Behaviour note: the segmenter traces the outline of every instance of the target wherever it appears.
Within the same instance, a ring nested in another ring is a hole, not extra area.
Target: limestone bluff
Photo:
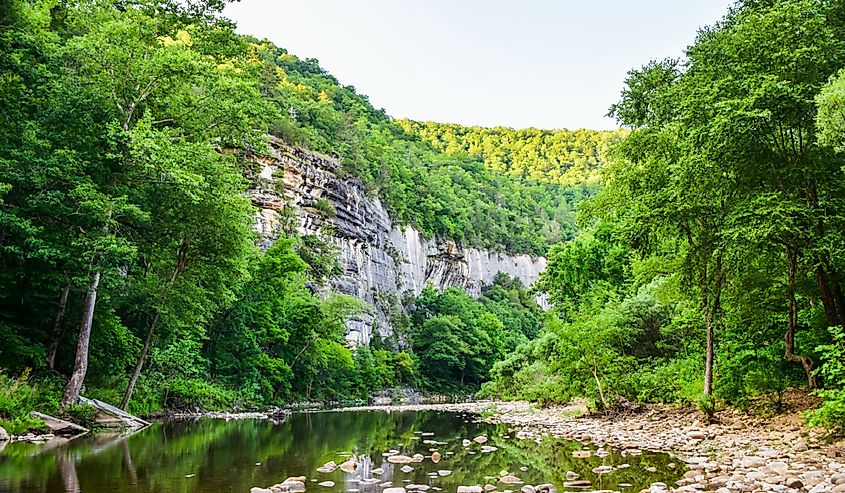
[[[259,235],[259,245],[266,249],[278,238],[282,230],[282,217],[287,207],[295,214],[297,231],[302,235],[318,234],[325,225],[331,227],[329,240],[338,248],[343,272],[329,281],[329,287],[339,292],[357,297],[372,305],[370,312],[347,324],[347,340],[356,343],[369,343],[374,321],[383,336],[391,332],[387,315],[404,293],[419,294],[428,283],[438,288],[461,287],[474,296],[480,295],[482,287],[491,283],[496,275],[501,272],[519,279],[527,286],[535,282],[548,263],[545,258],[526,255],[513,255],[476,248],[459,247],[454,241],[441,238],[426,238],[415,228],[394,223],[379,198],[366,192],[361,181],[351,176],[340,176],[340,166],[337,160],[328,156],[290,145],[274,137],[270,143],[271,153],[270,157],[253,157],[258,173],[252,177],[251,198],[257,209],[255,227]],[[326,200],[334,207],[335,214],[330,218],[320,212],[318,202]],[[546,308],[545,300],[541,298],[537,301]]]

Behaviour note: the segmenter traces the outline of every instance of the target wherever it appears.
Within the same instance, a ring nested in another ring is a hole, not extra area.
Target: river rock
[[[294,477],[288,477],[282,484],[296,481],[299,482],[305,483],[306,479],[307,480],[306,476],[298,476]]]
[[[484,493],[483,487],[476,485],[472,486],[458,486],[457,489],[457,493]]]
[[[347,460],[338,467],[344,472],[348,473],[352,473],[357,469],[358,465],[354,460]]]
[[[371,471],[371,473],[377,475],[381,475],[385,472],[383,468],[376,468]]]
[[[520,483],[523,481],[521,479],[513,475],[509,474],[499,478],[499,482],[507,484],[515,484]]]
[[[412,457],[412,461],[416,463],[419,463],[424,461],[425,457],[424,455],[418,453],[413,456]]]
[[[333,481],[325,481],[318,483],[319,486],[326,487],[333,487],[335,486],[335,482]]]
[[[387,458],[388,462],[396,464],[407,464],[412,462],[414,460],[410,457],[405,455],[392,455]]]
[[[10,436],[6,430],[4,428],[0,427],[0,442],[10,441]]]
[[[694,440],[702,440],[706,438],[706,435],[704,431],[700,430],[693,430],[687,433],[687,437]]]
[[[587,458],[592,456],[592,452],[589,450],[577,450],[572,452],[572,457],[577,458]]]
[[[593,485],[590,481],[584,480],[577,480],[575,481],[568,481],[564,483],[564,487],[569,488],[589,488]]]
[[[473,439],[473,441],[479,444],[483,444],[487,442],[488,441],[488,437],[485,435],[479,435]]]
[[[768,470],[776,474],[781,475],[785,475],[789,468],[788,464],[784,462],[780,461],[774,461],[776,462],[771,462],[766,466]]]
[[[491,492],[496,490],[496,486],[488,483],[484,487],[485,492]]]
[[[452,472],[451,470],[438,470],[437,473],[439,476],[444,477],[449,475],[453,473]]]
[[[485,445],[481,447],[481,452],[484,453],[489,453],[498,450],[498,448],[494,446],[491,446]]]
[[[273,490],[268,488],[253,487],[250,489],[250,493],[274,493]]]
[[[545,484],[536,485],[535,490],[540,493],[557,493],[557,489],[553,484],[549,483],[545,483]]]
[[[300,481],[286,481],[278,486],[282,492],[297,493],[306,492],[306,486],[304,482]]]
[[[595,468],[594,469],[593,467],[592,472],[596,474],[605,474],[613,471],[615,467],[611,466],[600,466]]]
[[[439,452],[435,451],[432,454],[431,458],[432,462],[436,464],[440,462],[442,458],[441,454]]]
[[[429,490],[430,486],[429,485],[421,484],[408,484],[405,488],[408,490],[425,491]]]
[[[799,489],[803,488],[804,484],[803,483],[800,479],[793,477],[791,477],[786,479],[784,483],[788,488]]]
[[[525,485],[520,489],[521,493],[536,493],[536,492],[535,488],[531,485]]]
[[[406,474],[411,472],[414,471],[414,468],[408,465],[404,465],[400,470],[404,473],[406,473]]]
[[[579,474],[572,471],[567,471],[565,475],[567,481],[573,481],[579,478],[580,476]]]
[[[329,473],[333,472],[338,468],[337,464],[333,461],[329,461],[322,466],[318,468],[317,469],[318,472],[325,473]]]
[[[462,442],[462,446],[466,447],[470,446],[472,442],[471,441],[467,439],[463,439]]]
[[[389,488],[385,488],[382,492],[383,493],[406,493],[406,492],[405,488],[399,487],[393,487]]]

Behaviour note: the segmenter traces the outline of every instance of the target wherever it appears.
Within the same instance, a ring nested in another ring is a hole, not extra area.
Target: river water
[[[161,422],[130,436],[100,434],[67,442],[42,445],[13,443],[0,450],[0,492],[60,492],[103,493],[107,492],[172,493],[227,492],[248,493],[253,486],[267,487],[293,476],[307,476],[307,493],[380,493],[388,481],[395,487],[419,484],[431,486],[430,492],[455,493],[458,486],[494,483],[502,470],[510,471],[528,484],[552,483],[561,491],[584,491],[564,486],[568,470],[593,483],[587,490],[609,489],[635,493],[656,481],[673,482],[683,473],[669,466],[673,459],[663,454],[622,455],[614,452],[607,456],[573,457],[572,453],[585,447],[581,443],[547,438],[539,442],[517,439],[505,426],[473,422],[470,415],[427,411],[403,412],[357,411],[295,414],[280,425],[264,420],[220,420],[208,419]],[[407,464],[413,471],[401,472],[402,465],[389,463],[384,455],[392,450],[410,456],[418,453],[427,456],[423,462]],[[330,460],[339,464],[351,457],[360,464],[352,474],[337,469],[329,474],[315,470]],[[490,438],[483,446],[475,442],[466,447],[462,441],[484,434]],[[600,475],[592,471],[600,466],[613,466],[615,470]],[[521,485],[498,484],[498,490],[511,489],[519,493]],[[443,457],[436,465],[430,458],[435,448]],[[358,480],[377,477],[380,483],[367,484]],[[385,469],[381,476],[371,473],[376,467]],[[325,481],[335,482],[333,486],[318,485]]]

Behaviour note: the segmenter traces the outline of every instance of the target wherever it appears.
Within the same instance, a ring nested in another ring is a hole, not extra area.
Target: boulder
[[[388,462],[396,464],[407,464],[413,462],[413,460],[411,457],[404,455],[391,455],[387,457]]]
[[[0,427],[0,442],[10,441],[10,436],[4,428]]]

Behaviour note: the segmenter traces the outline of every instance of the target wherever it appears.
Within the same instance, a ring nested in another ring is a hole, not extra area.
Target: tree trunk
[[[788,247],[787,250],[788,284],[788,299],[789,303],[787,331],[785,335],[785,359],[791,362],[800,363],[803,367],[807,375],[808,381],[808,388],[813,389],[817,388],[817,377],[813,374],[814,368],[814,362],[810,357],[796,354],[794,338],[797,325],[798,311],[795,290],[795,281],[797,269],[797,261],[798,255],[795,249]]]
[[[137,361],[135,367],[131,376],[122,400],[120,404],[120,409],[125,410],[130,400],[136,384],[146,360],[150,351],[155,330],[160,318],[161,314],[160,310],[157,310],[149,330],[145,339],[144,345]]]
[[[608,403],[604,394],[600,379],[598,375],[598,371],[597,362],[594,356],[593,361],[593,365],[591,368],[591,372],[597,384],[597,387],[602,404],[604,409],[608,409]]]
[[[816,266],[816,278],[819,285],[820,292],[823,306],[826,316],[827,325],[831,327],[838,325],[838,320],[836,308],[833,295],[830,289],[827,277],[823,267],[819,261]]]
[[[101,276],[101,272],[98,270],[92,274],[83,309],[82,319],[80,325],[78,344],[75,359],[74,370],[65,389],[61,403],[62,407],[77,404],[81,390],[87,370],[88,362],[88,352],[93,318],[97,297],[97,292]]]
[[[60,340],[63,330],[65,311],[70,289],[70,283],[60,293],[57,311],[54,321],[52,334],[47,356],[47,362],[50,369],[54,369],[55,358]]]
[[[145,342],[134,369],[120,405],[120,409],[125,410],[130,400],[136,384],[150,351],[154,334],[161,317],[161,308],[157,308],[146,337]],[[165,287],[162,303],[167,299],[167,294],[177,278],[182,273],[186,267],[186,258],[188,245],[183,239],[177,252],[176,265]]]
[[[706,329],[706,348],[705,367],[704,390],[705,395],[712,396],[713,390],[713,381],[715,350],[715,326],[720,308],[721,289],[722,281],[722,260],[721,255],[717,255],[714,277],[713,296],[712,302],[710,302],[706,277],[702,287],[702,306],[704,313]]]
[[[706,351],[705,366],[704,389],[704,395],[712,395],[713,370],[714,364],[714,325],[712,313],[709,309],[705,314],[706,332]]]

